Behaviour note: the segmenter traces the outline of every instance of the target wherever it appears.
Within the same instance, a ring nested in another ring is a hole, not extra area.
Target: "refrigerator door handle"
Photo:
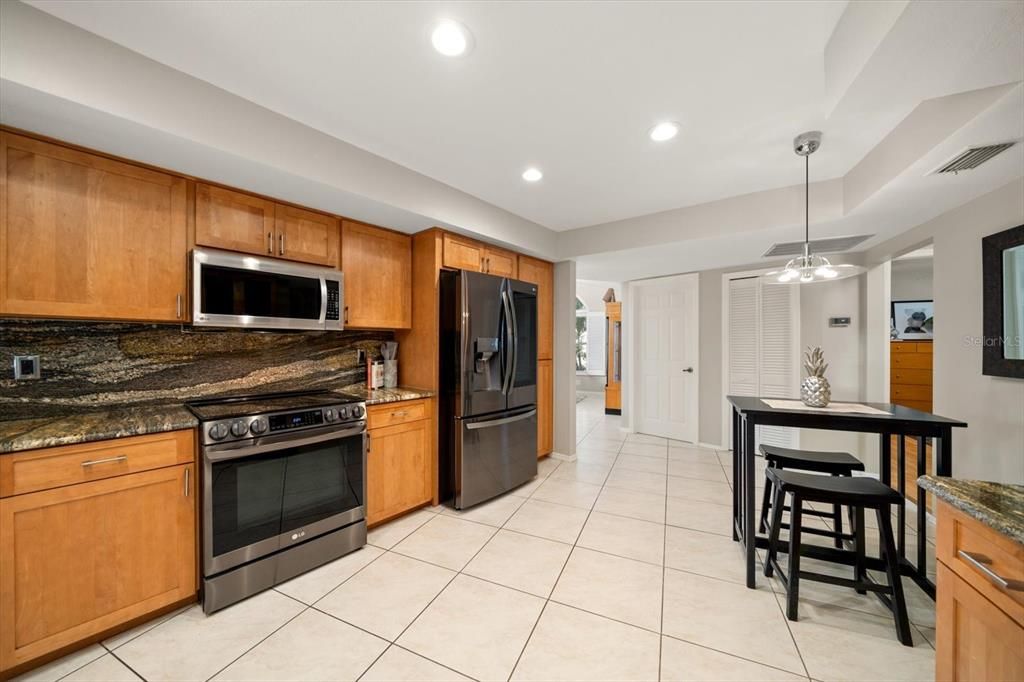
[[[509,297],[507,290],[504,287],[501,292],[502,303],[505,315],[505,346],[504,361],[505,373],[502,384],[502,393],[508,395],[511,389],[511,385],[514,374],[514,320]]]
[[[532,409],[526,412],[512,416],[487,421],[477,422],[470,422],[465,424],[466,430],[475,430],[508,424],[535,416],[537,413],[536,409]]]
[[[509,382],[508,393],[510,393],[515,385],[515,379],[517,370],[519,350],[518,322],[513,299],[513,293],[507,294],[508,306],[512,322],[512,328],[511,337],[513,342],[512,347],[512,359],[511,368],[509,374]]]

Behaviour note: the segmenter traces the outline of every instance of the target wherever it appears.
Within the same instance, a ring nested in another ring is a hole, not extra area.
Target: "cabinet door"
[[[485,247],[483,252],[484,264],[483,271],[489,274],[505,277],[517,278],[518,268],[518,259],[515,253],[492,247]]]
[[[539,457],[551,453],[553,449],[553,365],[552,360],[538,360],[537,389],[538,435],[537,440]]]
[[[421,421],[380,428],[369,431],[369,449],[367,457],[367,523],[372,525],[388,519],[432,500],[431,485],[431,472],[429,466],[429,436],[432,420]]]
[[[443,265],[448,268],[478,271],[484,271],[483,265],[484,259],[484,249],[482,244],[446,233],[443,239]]]
[[[345,282],[345,327],[360,327],[394,329],[412,327],[412,242],[409,236],[345,220],[342,224],[341,265]]]
[[[290,206],[278,204],[275,209],[275,255],[282,258],[336,268],[338,264],[339,238],[339,221],[334,217]]]
[[[270,201],[251,195],[197,182],[195,193],[195,241],[199,245],[263,255],[269,255],[275,252],[274,234],[275,204]]]
[[[9,133],[0,134],[0,313],[16,315],[169,321],[182,317],[186,287],[187,216],[185,179]]]
[[[537,345],[538,359],[552,359],[553,355],[553,265],[548,262],[520,255],[518,259],[518,279],[535,284],[538,288],[538,308]]]
[[[939,563],[937,579],[936,632],[936,680],[943,682],[987,680],[1024,680],[1024,628],[951,570],[944,563]]]
[[[0,500],[0,670],[5,670],[197,594],[195,475],[193,464],[175,466],[7,498]]]

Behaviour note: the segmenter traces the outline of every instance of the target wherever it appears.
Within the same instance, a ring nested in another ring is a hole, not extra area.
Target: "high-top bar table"
[[[876,433],[880,434],[880,479],[891,486],[891,436],[898,436],[898,490],[905,495],[905,457],[903,436],[917,438],[917,476],[933,473],[926,471],[924,438],[934,438],[935,476],[951,476],[952,448],[952,428],[968,426],[965,422],[955,420],[897,405],[882,403],[856,403],[883,411],[887,414],[842,413],[773,408],[758,397],[726,396],[732,406],[733,500],[733,539],[742,543],[745,553],[747,587],[755,588],[755,547],[768,547],[768,538],[757,534],[755,508],[755,429],[760,425],[856,432]],[[934,599],[936,588],[927,575],[927,548],[926,491],[917,487],[917,539],[916,564],[906,559],[904,505],[899,508],[898,548],[902,573],[910,577]],[[805,545],[801,555],[844,561],[833,548]]]

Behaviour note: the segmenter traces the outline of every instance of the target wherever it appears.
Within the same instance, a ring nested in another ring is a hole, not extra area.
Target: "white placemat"
[[[781,409],[828,413],[862,414],[869,415],[890,415],[890,412],[869,406],[856,403],[848,403],[834,402],[825,407],[810,407],[797,400],[773,399],[761,399],[765,403],[775,409]]]

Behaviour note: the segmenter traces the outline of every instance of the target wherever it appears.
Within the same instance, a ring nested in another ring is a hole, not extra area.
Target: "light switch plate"
[[[14,374],[15,380],[30,379],[36,379],[40,378],[40,360],[38,355],[16,355],[13,360]]]

